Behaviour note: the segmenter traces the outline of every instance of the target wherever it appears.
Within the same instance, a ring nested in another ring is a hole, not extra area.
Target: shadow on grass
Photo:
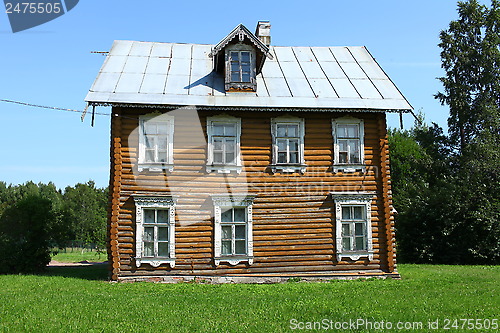
[[[97,280],[104,281],[108,281],[108,267],[107,263],[105,264],[99,264],[84,266],[51,266],[47,267],[46,271],[39,275],[52,276],[58,276],[71,278],[75,278],[87,280],[91,280],[95,281]]]

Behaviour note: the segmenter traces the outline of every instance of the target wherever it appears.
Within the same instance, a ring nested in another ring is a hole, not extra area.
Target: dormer
[[[270,33],[270,24],[266,21],[260,21],[257,26],[256,34],[252,34],[244,25],[240,24],[233,30],[213,48],[209,56],[213,58],[214,70],[224,76],[225,80],[225,92],[255,92],[257,88],[256,76],[261,72],[266,57],[272,59],[272,56],[269,51]]]

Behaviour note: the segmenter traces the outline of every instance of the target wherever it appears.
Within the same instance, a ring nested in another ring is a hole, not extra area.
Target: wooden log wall
[[[214,275],[235,274],[300,273],[308,274],[359,270],[393,272],[395,268],[394,229],[391,209],[389,164],[385,115],[380,113],[288,112],[198,111],[199,122],[193,122],[192,117],[176,117],[174,136],[174,171],[170,173],[137,171],[138,145],[138,118],[152,109],[114,107],[112,112],[120,115],[112,120],[111,173],[109,247],[112,279],[129,276],[174,275]],[[177,195],[176,216],[176,266],[172,269],[166,264],[154,269],[146,263],[135,268],[135,207],[131,194],[168,194],[173,192]],[[235,193],[246,192],[257,195],[253,207],[254,264],[250,266],[244,262],[235,266],[223,263],[216,268],[213,261],[213,205],[209,195],[227,191],[227,183]],[[351,191],[376,192],[377,196],[372,202],[372,224],[374,260],[337,261],[335,247],[335,211],[330,193],[334,191]],[[244,168],[241,174],[229,174],[205,173],[206,143],[200,144],[200,137],[206,138],[206,117],[227,114],[241,118],[241,150]],[[305,160],[307,167],[305,174],[274,174],[270,171],[271,157],[271,118],[286,115],[305,118]],[[332,173],[333,143],[331,124],[332,118],[348,115],[363,119],[365,126],[365,155],[366,173]],[[204,135],[195,135],[198,128]]]

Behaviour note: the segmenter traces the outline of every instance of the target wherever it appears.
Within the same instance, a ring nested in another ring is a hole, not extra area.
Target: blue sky
[[[317,1],[248,1],[219,3],[211,1],[119,0],[82,0],[72,11],[50,22],[23,32],[12,34],[7,16],[2,9],[0,13],[0,98],[80,110],[84,108],[84,98],[105,58],[90,51],[108,51],[115,39],[149,41],[215,44],[241,22],[253,31],[258,20],[271,20],[272,45],[293,46],[366,46],[416,110],[422,109],[428,122],[436,122],[445,128],[448,112],[432,96],[442,88],[436,78],[443,75],[440,65],[439,32],[447,27],[450,21],[457,18],[456,1],[450,0],[403,1],[399,0]],[[0,180],[15,184],[32,180],[36,182],[53,182],[60,188],[94,179],[98,186],[107,186],[109,174],[109,117],[98,116],[94,127],[90,127],[90,116],[82,124],[79,113],[54,111],[0,102]],[[389,115],[389,126],[398,126],[398,116]],[[413,122],[411,115],[404,115],[405,125],[410,127]],[[109,108],[97,108],[101,112],[110,112]]]

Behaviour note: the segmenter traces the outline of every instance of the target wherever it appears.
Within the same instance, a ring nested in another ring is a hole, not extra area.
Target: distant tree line
[[[441,33],[441,57],[445,76],[440,79],[445,89],[435,97],[450,108],[448,135],[436,124],[417,123],[411,130],[390,130],[389,135],[394,205],[399,213],[396,219],[398,250],[399,259],[404,262],[462,264],[500,264],[500,1],[493,0],[490,9],[474,0],[458,3],[459,19],[450,23],[449,28]]]
[[[46,184],[29,182],[21,185],[8,185],[0,180],[0,273],[23,273],[40,271],[50,262],[51,248],[64,248],[69,242],[74,241],[84,245],[91,244],[101,250],[105,248],[106,240],[106,229],[107,189],[97,188],[93,181],[73,186],[69,186],[62,190],[57,189],[53,183]]]

